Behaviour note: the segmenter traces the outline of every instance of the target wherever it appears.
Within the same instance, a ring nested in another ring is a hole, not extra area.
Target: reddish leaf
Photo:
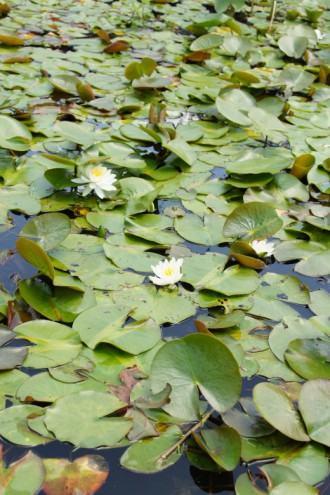
[[[45,459],[44,463],[46,470],[46,479],[43,486],[43,490],[46,495],[93,495],[104,483],[108,476],[109,472],[108,466],[103,457],[98,455],[87,455],[77,459],[73,462],[63,459]]]
[[[208,329],[206,325],[201,321],[196,319],[194,322],[196,328],[199,333],[205,333],[203,334],[213,335]]]
[[[19,56],[15,57],[11,57],[6,59],[1,62],[7,64],[22,63],[28,63],[32,61],[33,59],[29,57],[22,56]]]
[[[129,45],[125,40],[118,40],[108,45],[103,51],[106,53],[116,53],[128,50],[130,46]]]
[[[100,38],[108,43],[110,43],[111,39],[109,35],[105,30],[101,29],[97,30],[95,32]]]
[[[133,367],[124,369],[120,374],[120,378],[123,384],[124,385],[117,385],[109,384],[109,388],[112,394],[116,396],[120,400],[127,403],[130,403],[130,394],[132,390],[138,381],[145,376],[138,368],[137,365]]]
[[[17,326],[25,322],[37,319],[39,319],[39,315],[29,306],[21,299],[13,301],[8,301],[8,307],[7,311],[8,315],[8,320],[7,324],[10,329],[14,329]]]
[[[210,58],[210,53],[208,53],[201,51],[195,51],[197,52],[193,52],[185,57],[186,61],[195,62],[201,62]]]

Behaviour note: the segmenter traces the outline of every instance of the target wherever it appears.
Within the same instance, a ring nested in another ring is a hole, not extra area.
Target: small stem
[[[268,31],[271,31],[273,24],[273,23],[275,16],[277,4],[277,0],[272,0],[271,12],[271,16],[270,23],[268,29]]]
[[[182,445],[187,439],[193,433],[203,426],[203,425],[215,411],[212,407],[212,409],[204,415],[198,423],[197,423],[191,428],[170,448],[162,454],[159,458],[160,461],[164,461]]]

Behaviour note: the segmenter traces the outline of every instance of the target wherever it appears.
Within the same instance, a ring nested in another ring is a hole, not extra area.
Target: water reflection
[[[191,465],[190,470],[190,474],[195,483],[200,490],[209,494],[218,493],[225,495],[235,495],[234,482],[233,472],[225,472],[219,473],[207,471],[203,471]]]

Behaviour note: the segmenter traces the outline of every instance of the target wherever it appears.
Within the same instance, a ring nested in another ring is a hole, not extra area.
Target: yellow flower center
[[[174,272],[175,270],[171,267],[169,267],[164,270],[164,275],[169,276],[171,276]]]
[[[98,178],[99,177],[103,176],[105,173],[105,171],[101,168],[96,168],[92,170],[92,174],[93,176]]]

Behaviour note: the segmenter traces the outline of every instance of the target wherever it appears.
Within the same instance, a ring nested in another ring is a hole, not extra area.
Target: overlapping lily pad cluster
[[[19,281],[16,294],[0,291],[1,328],[0,333],[0,436],[17,445],[34,446],[56,439],[82,447],[128,446],[120,461],[124,467],[141,472],[155,472],[175,463],[184,451],[192,464],[207,470],[233,470],[241,460],[277,459],[261,468],[271,494],[314,494],[328,470],[327,449],[330,445],[329,294],[323,289],[312,291],[295,276],[276,273],[271,262],[295,262],[296,273],[320,278],[329,275],[330,108],[329,6],[327,0],[276,2],[213,0],[154,1],[46,1],[15,0],[1,4],[0,57],[0,178],[0,230],[12,228],[10,210],[34,217],[24,227],[17,242],[18,253],[36,268],[35,276]],[[253,399],[240,396],[242,378],[257,376],[271,379],[254,386]],[[236,483],[237,495],[266,493],[243,474]],[[188,335],[171,341],[171,327],[195,316]],[[308,306],[314,316],[302,319],[297,305]],[[0,470],[0,475],[9,485],[18,467],[9,474]],[[183,436],[196,421],[200,427]],[[6,345],[12,340],[26,345]],[[40,371],[29,377],[29,369]]]

